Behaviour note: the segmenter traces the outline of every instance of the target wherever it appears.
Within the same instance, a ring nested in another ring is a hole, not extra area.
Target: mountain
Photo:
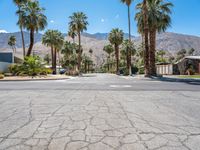
[[[157,35],[157,49],[160,50],[165,50],[169,52],[170,54],[175,55],[179,50],[184,49],[188,49],[193,48],[196,50],[196,54],[200,55],[200,37],[188,35],[166,32],[167,33],[162,33]],[[84,33],[82,35],[82,43],[84,51],[84,53],[88,54],[89,49],[93,49],[93,60],[97,63],[95,64],[99,65],[105,60],[106,56],[102,49],[103,49],[104,45],[109,43],[107,39],[108,39],[108,33],[98,33],[94,34]],[[17,44],[16,44],[18,56],[22,55],[22,47],[21,36],[20,32],[16,32],[14,33],[0,33],[0,51],[7,51],[11,50],[7,43],[8,39],[12,35],[16,36],[17,40]],[[45,46],[41,44],[42,34],[36,32],[35,37],[35,44],[33,50],[36,53],[42,57],[49,52],[50,52],[48,47]],[[25,41],[27,48],[29,44],[29,33],[25,32],[24,33]],[[132,36],[132,38],[135,42],[136,46],[138,46],[141,42],[141,38]],[[67,40],[71,41],[71,37],[66,37],[66,34],[64,34]],[[128,38],[128,34],[125,34],[125,38]]]
[[[7,45],[9,37],[12,35],[14,35],[15,36],[17,41],[16,42],[16,48],[21,48],[22,46],[22,42],[21,33],[19,32],[16,32],[12,33],[0,33],[0,49],[8,49],[9,47],[8,43]],[[28,32],[24,32],[25,45],[28,46],[29,44],[29,34]],[[35,36],[35,43],[40,42],[42,38],[42,34],[38,33],[36,33]]]

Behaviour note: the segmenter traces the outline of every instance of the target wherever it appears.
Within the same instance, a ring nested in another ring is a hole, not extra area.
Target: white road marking
[[[129,88],[133,86],[130,85],[110,85],[111,88]]]

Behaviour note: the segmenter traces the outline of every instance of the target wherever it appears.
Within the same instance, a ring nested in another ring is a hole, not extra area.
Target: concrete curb
[[[69,77],[67,78],[62,78],[48,79],[49,78],[45,79],[33,79],[35,78],[31,79],[23,79],[17,80],[15,79],[11,80],[13,79],[7,80],[3,80],[5,79],[1,80],[0,81],[1,82],[18,82],[23,81],[21,82],[26,81],[52,81],[56,80],[54,81],[59,80],[64,80],[71,79]]]
[[[187,82],[185,83],[194,82],[199,82],[200,84],[200,79],[186,79],[174,78],[160,77],[152,77],[154,76],[150,77],[152,79],[164,81],[173,82]]]

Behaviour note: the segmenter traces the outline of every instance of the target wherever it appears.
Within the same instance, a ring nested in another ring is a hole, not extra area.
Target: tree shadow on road
[[[180,83],[184,83],[192,85],[200,85],[200,80],[194,79],[182,79],[174,78],[160,77],[149,77],[150,79],[164,82],[173,82]]]

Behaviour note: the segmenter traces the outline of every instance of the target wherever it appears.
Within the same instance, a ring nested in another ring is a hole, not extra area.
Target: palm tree
[[[150,49],[149,55],[150,53],[149,59],[150,57],[150,74],[152,75],[156,75],[155,55],[156,51],[156,33],[159,32],[163,32],[169,27],[171,23],[171,19],[169,15],[171,12],[170,8],[173,6],[172,3],[166,2],[163,1],[165,0],[148,0],[148,17],[149,31]]]
[[[86,30],[87,30],[87,24],[88,26],[87,17],[83,12],[76,12],[78,13],[73,13],[73,15],[68,18],[70,18],[69,27],[71,30],[72,28],[74,32],[75,31],[76,34],[77,32],[79,44],[78,59],[78,71],[80,71],[81,67],[81,58],[82,54],[81,41],[81,33]]]
[[[17,13],[20,14],[21,14],[21,18],[23,19],[23,28],[28,29],[26,30],[30,31],[30,44],[26,56],[30,56],[33,48],[34,42],[34,33],[39,31],[40,30],[44,30],[47,25],[47,19],[43,12],[45,9],[40,7],[39,2],[37,1],[28,1],[27,4],[22,4],[21,6],[21,10]]]
[[[8,41],[8,45],[11,46],[11,47],[13,51],[14,54],[16,51],[16,46],[15,48],[16,42],[16,37],[14,36],[10,36]]]
[[[64,37],[62,33],[56,30],[55,33],[55,42],[56,40],[54,47],[54,62],[53,60],[54,64],[53,66],[54,70],[54,74],[57,74],[56,65],[57,67],[57,52],[58,54],[59,68],[60,70],[60,52],[63,46],[64,41]]]
[[[110,61],[111,55],[114,51],[113,46],[110,44],[106,45],[105,45],[103,49],[103,51],[105,51],[108,55],[107,61],[108,67],[108,71],[110,71],[110,63],[109,65]]]
[[[111,44],[114,45],[115,52],[116,62],[116,74],[119,74],[119,47],[122,43],[123,42],[123,38],[124,34],[123,31],[117,28],[113,29],[109,34],[109,37],[108,38]]]
[[[123,50],[126,55],[128,51],[126,50],[129,50],[130,55],[133,56],[134,56],[134,55],[136,51],[134,47],[134,44],[131,40],[131,42],[128,40],[124,40],[122,44],[122,52]],[[132,73],[131,72],[131,74],[132,74]]]
[[[22,14],[21,13],[17,13],[18,17],[19,17],[17,25],[18,24],[19,25],[21,34],[22,41],[23,53],[23,54],[24,59],[26,54],[25,47],[25,43],[24,39],[23,26],[24,22],[23,21]],[[27,3],[29,0],[13,0],[13,1],[18,8],[17,12],[21,12],[21,7],[22,5]]]
[[[42,41],[42,43],[45,45],[49,47],[51,47],[52,62],[53,74],[56,74],[57,58],[57,52],[61,49],[63,45],[64,37],[61,32],[60,32],[57,30],[48,30],[48,32],[47,30],[43,36]]]
[[[64,54],[66,60],[69,60],[70,57],[73,53],[73,48],[74,50],[73,45],[71,42],[66,41],[65,43],[64,41],[63,47],[61,53]]]
[[[74,44],[75,42],[75,38],[77,35],[74,29],[72,28],[70,28],[68,32],[68,36],[70,36],[72,38],[73,42]]]
[[[145,62],[145,72],[146,76],[149,76],[149,72],[150,74],[149,69],[149,43],[148,38],[149,34],[148,23],[148,18],[147,14],[148,14],[147,6],[146,2],[147,4],[147,0],[144,0],[143,2],[143,6],[142,10],[143,18],[144,22],[143,20],[144,26],[143,24],[144,28],[144,37],[145,49],[144,54],[145,60],[144,58]]]
[[[54,56],[53,58],[54,54],[54,43],[56,42],[55,39],[55,30],[47,30],[43,36],[42,39],[42,44],[43,44],[51,48],[51,53],[52,67],[54,63],[53,64],[53,60]]]
[[[145,76],[150,76],[149,65],[149,35],[148,18],[148,13],[147,4],[147,0],[143,0],[143,2],[138,4],[137,4],[136,8],[140,11],[138,13],[137,11],[135,18],[137,21],[138,32],[142,35],[142,37],[144,40],[144,64],[145,72]]]
[[[136,19],[138,22],[138,30],[143,36],[144,34],[145,48],[145,69],[146,75],[156,75],[155,57],[156,47],[156,33],[165,31],[170,25],[171,21],[169,14],[171,13],[170,7],[174,6],[172,4],[167,2],[165,4],[164,0],[144,0],[143,2],[138,4],[137,7],[137,9],[141,10],[136,14]]]
[[[131,42],[131,27],[130,12],[130,7],[132,3],[134,0],[120,0],[121,2],[126,4],[128,9],[128,20],[129,34],[129,42]],[[127,68],[129,71],[129,75],[133,74],[132,73],[131,68],[131,55],[129,49],[127,49]]]

